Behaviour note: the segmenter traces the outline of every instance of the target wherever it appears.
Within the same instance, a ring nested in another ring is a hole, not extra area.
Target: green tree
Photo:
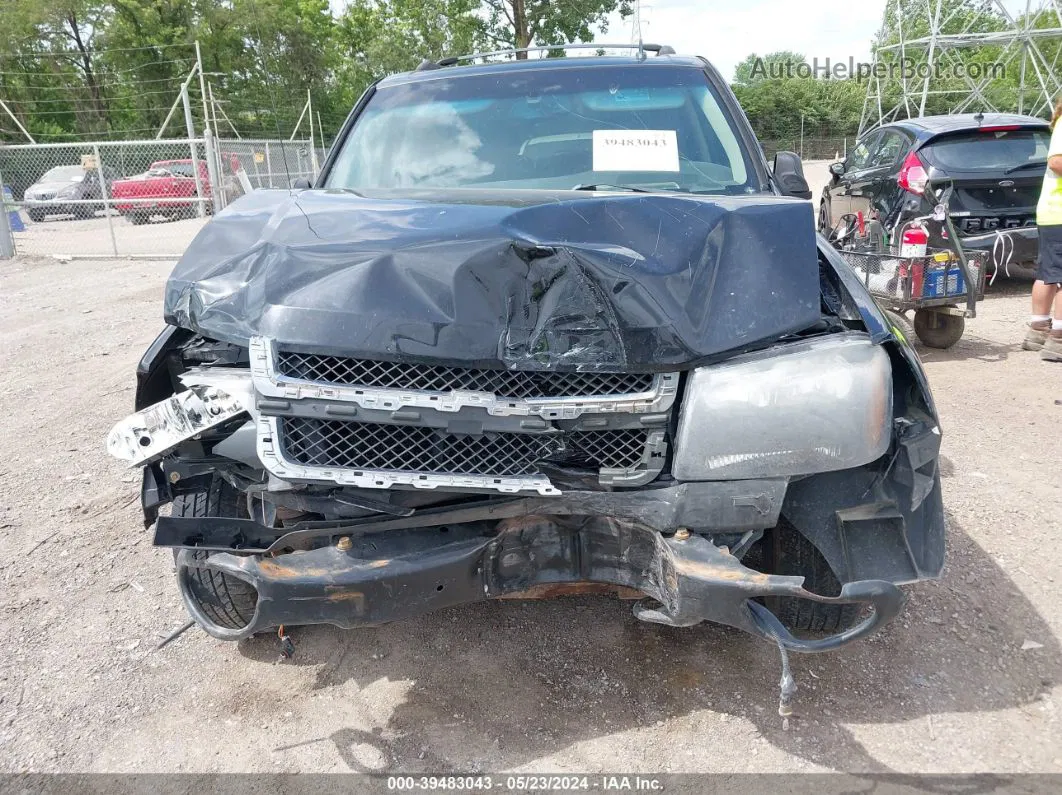
[[[813,76],[804,56],[793,51],[780,51],[761,56],[751,54],[736,67],[733,89],[750,122],[760,138],[770,140],[795,138],[804,127],[813,136],[845,137],[855,134],[864,97],[864,87],[856,81]]]
[[[347,81],[359,91],[367,84],[388,74],[413,69],[424,59],[437,60],[448,54],[471,52],[484,42],[483,20],[477,15],[480,5],[478,0],[353,0],[338,22],[339,37]]]
[[[29,129],[46,140],[102,135],[137,137],[153,134],[165,118],[194,62],[196,41],[201,45],[205,76],[223,110],[244,135],[290,135],[309,89],[316,113],[335,130],[367,84],[393,72],[415,68],[421,60],[506,46],[590,41],[597,30],[604,30],[610,13],[630,14],[634,0],[352,0],[337,18],[328,0],[1,0],[0,5],[0,95]],[[194,127],[201,130],[205,123],[198,79],[189,85]],[[10,140],[23,137],[5,116],[0,116],[0,136]],[[176,135],[183,124],[179,114],[167,131]]]
[[[36,117],[29,113],[33,123],[48,126],[64,126],[72,123],[84,129],[103,132],[108,128],[108,109],[95,52],[95,41],[109,14],[109,5],[92,0],[8,0],[0,9],[0,40],[10,47],[0,59],[4,93],[15,105],[39,108]]]
[[[551,0],[483,0],[482,4],[486,13],[486,33],[496,44],[519,49],[541,44],[587,42],[593,39],[595,31],[607,32],[607,16],[617,10],[624,19],[633,12],[634,0],[566,0],[562,3]],[[526,53],[520,53],[517,58],[526,58]]]

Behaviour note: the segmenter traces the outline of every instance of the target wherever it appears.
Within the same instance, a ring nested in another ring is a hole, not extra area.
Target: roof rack
[[[658,56],[665,55],[675,55],[675,50],[671,47],[663,44],[640,43],[608,44],[591,44],[579,43],[506,49],[458,56],[451,56],[445,57],[436,62],[425,60],[417,66],[415,71],[423,71],[456,65],[464,61],[471,61],[504,55],[514,55],[519,53],[548,52],[558,50],[596,50],[619,49],[636,50],[640,58],[646,58],[645,53],[650,52],[654,53]]]

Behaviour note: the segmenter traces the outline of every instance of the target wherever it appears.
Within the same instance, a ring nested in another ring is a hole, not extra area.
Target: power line
[[[189,64],[194,61],[186,59],[155,61],[124,69],[114,69],[106,65],[98,71],[94,70],[94,74],[113,76],[125,74],[131,74],[155,67],[172,64]],[[61,72],[43,73],[39,71],[28,71],[0,70],[0,75],[39,77],[53,76],[58,77],[71,73],[84,74],[80,68],[75,68],[68,72]]]
[[[139,47],[95,49],[90,47],[86,52],[93,57],[108,53],[165,50],[163,49],[186,48],[194,51],[194,43],[185,44],[175,43],[169,44],[148,45]],[[60,56],[71,55],[77,57],[83,57],[80,50],[43,50],[33,54],[35,56],[51,55]],[[0,52],[0,59],[11,58],[18,59],[27,57],[26,53],[14,52]]]

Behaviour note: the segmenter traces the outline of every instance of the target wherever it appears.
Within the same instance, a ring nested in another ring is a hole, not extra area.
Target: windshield
[[[151,171],[165,172],[174,176],[193,177],[193,170],[190,162],[174,161],[159,161],[151,165]]]
[[[699,69],[657,66],[588,67],[583,69],[544,68],[462,77],[456,68],[453,76],[379,88],[343,144],[324,186],[351,189],[437,188],[570,189],[600,186],[602,190],[629,188],[725,193],[759,192],[759,182],[726,110]]]
[[[996,171],[1012,169],[1025,163],[1041,163],[1046,162],[1050,135],[1047,130],[1001,130],[984,132],[978,131],[954,135],[932,142],[920,151],[929,164],[943,170],[954,171]]]
[[[58,166],[49,170],[40,178],[40,182],[70,181],[83,178],[85,174],[85,170],[80,166]]]

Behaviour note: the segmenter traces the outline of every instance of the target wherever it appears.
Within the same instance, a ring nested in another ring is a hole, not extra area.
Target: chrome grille
[[[607,431],[574,433],[569,435],[569,447],[571,454],[565,457],[564,464],[575,467],[622,469],[630,469],[640,463],[644,455],[648,432],[639,428]]]
[[[580,431],[557,435],[498,432],[477,435],[459,435],[424,427],[286,417],[280,422],[281,444],[287,459],[306,466],[393,471],[407,471],[437,474],[469,474],[502,477],[536,474],[538,463],[546,460],[580,468],[629,469],[641,462],[645,454],[649,431],[642,429]]]
[[[278,355],[278,369],[282,375],[300,380],[356,386],[442,392],[458,390],[492,393],[500,397],[516,399],[601,396],[645,393],[653,389],[654,374],[608,373],[590,373],[494,370],[389,362],[280,351]]]

